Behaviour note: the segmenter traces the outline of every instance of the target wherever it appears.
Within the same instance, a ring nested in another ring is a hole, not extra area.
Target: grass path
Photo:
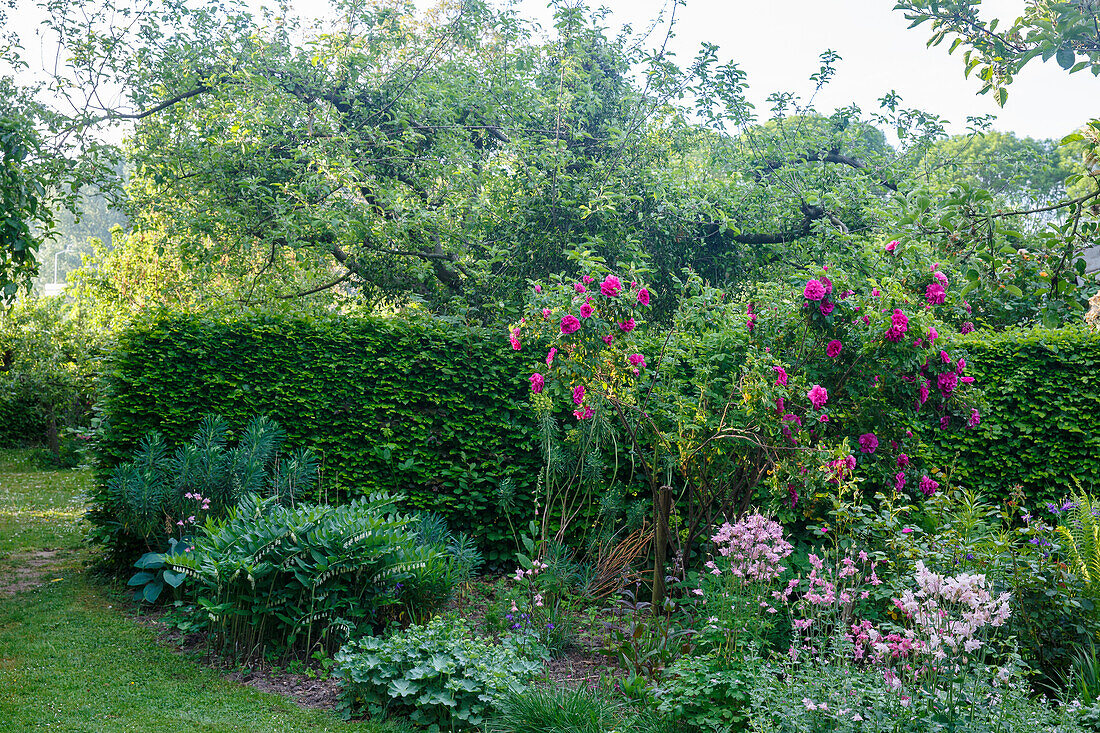
[[[124,731],[289,733],[293,732],[400,733],[405,729],[369,723],[344,723],[328,712],[301,709],[287,699],[230,682],[190,658],[157,643],[153,630],[132,621],[119,608],[126,604],[116,592],[90,581],[80,569],[85,555],[81,546],[83,495],[92,479],[88,471],[41,471],[32,466],[25,452],[0,452],[0,730],[4,732],[111,733]]]

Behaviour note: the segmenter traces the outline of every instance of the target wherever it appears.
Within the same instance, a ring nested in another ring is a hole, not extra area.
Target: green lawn
[[[399,733],[397,726],[343,722],[329,713],[301,709],[289,700],[232,683],[187,657],[155,642],[154,631],[127,618],[119,607],[126,604],[116,592],[90,581],[82,571],[81,527],[82,495],[91,480],[89,471],[43,471],[35,469],[24,452],[0,452],[0,586],[23,574],[25,589],[12,597],[0,598],[0,731],[112,732],[117,731],[258,732],[337,731],[351,733]],[[28,576],[26,570],[35,561],[46,563],[39,572]]]

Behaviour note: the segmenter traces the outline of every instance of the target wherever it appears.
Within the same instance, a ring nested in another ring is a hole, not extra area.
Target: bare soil
[[[3,563],[9,566],[0,571],[0,598],[10,598],[20,593],[35,589],[56,577],[64,553],[57,550],[38,550],[27,553],[14,554]]]

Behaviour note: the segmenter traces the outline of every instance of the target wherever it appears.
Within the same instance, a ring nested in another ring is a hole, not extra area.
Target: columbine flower
[[[827,357],[834,358],[841,353],[843,346],[841,341],[834,339],[829,342],[826,348]]]
[[[811,279],[806,284],[804,290],[804,296],[807,300],[814,301],[820,301],[826,294],[825,286],[819,281],[815,279]]]
[[[536,394],[540,393],[544,387],[544,376],[536,372],[530,376],[531,391]]]
[[[827,389],[816,384],[807,392],[807,397],[809,398],[815,409],[819,410],[827,403],[828,397]]]
[[[605,278],[601,285],[600,289],[602,294],[607,297],[615,297],[621,291],[622,287],[621,283],[617,277],[609,274]]]

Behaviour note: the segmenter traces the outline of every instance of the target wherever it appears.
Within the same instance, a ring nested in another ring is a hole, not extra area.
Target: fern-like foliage
[[[1100,599],[1100,517],[1100,501],[1084,491],[1074,494],[1061,517],[1056,532],[1061,540],[1063,552],[1071,569],[1081,580],[1084,586],[1094,601]]]

